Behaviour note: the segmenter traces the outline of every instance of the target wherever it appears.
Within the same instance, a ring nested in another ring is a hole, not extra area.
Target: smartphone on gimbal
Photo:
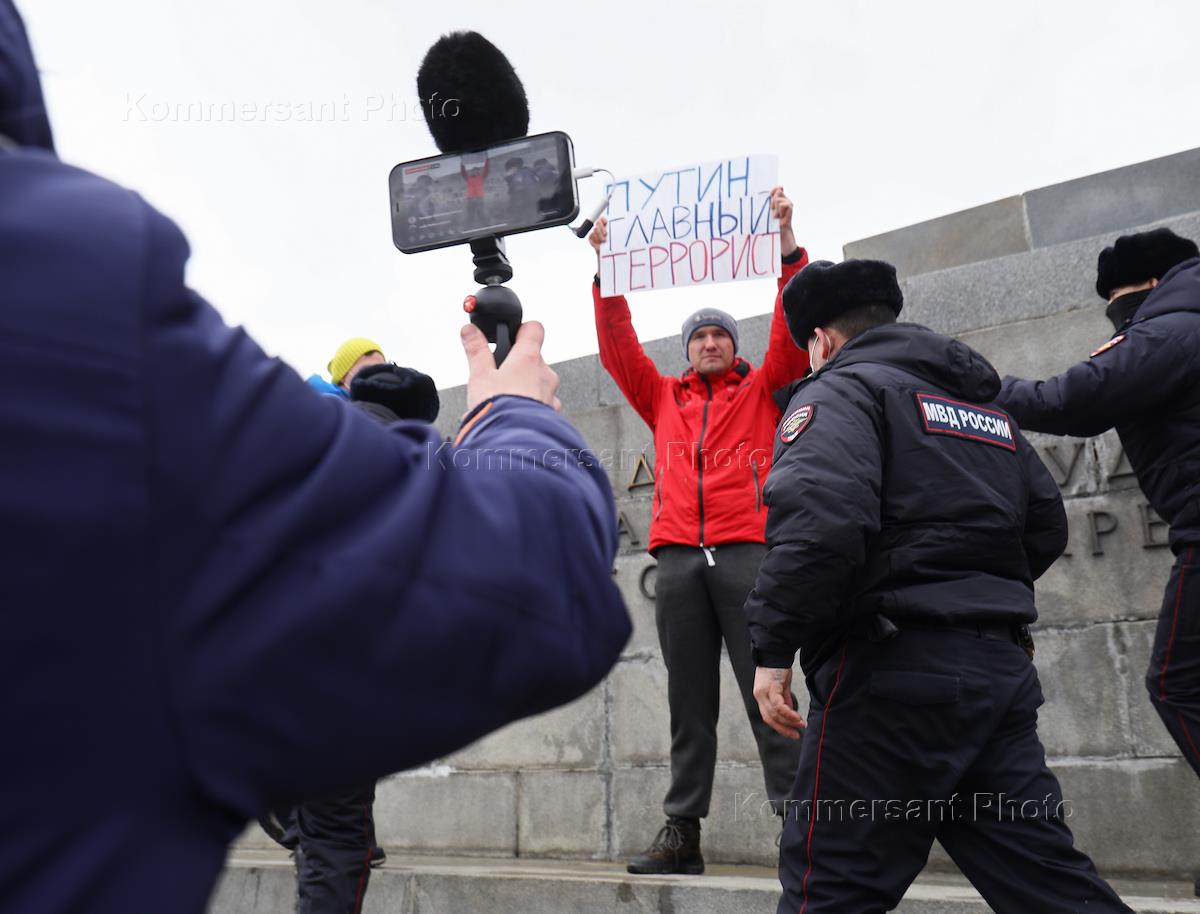
[[[578,189],[573,175],[574,161],[573,145],[567,134],[557,131],[512,140],[483,149],[425,158],[396,165],[389,174],[393,243],[403,253],[415,253],[458,244],[484,236],[504,236],[570,223],[579,213]]]

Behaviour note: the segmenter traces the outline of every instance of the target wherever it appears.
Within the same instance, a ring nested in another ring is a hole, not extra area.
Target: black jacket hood
[[[873,328],[848,341],[822,371],[868,362],[891,365],[923,379],[955,396],[969,402],[990,403],[1000,391],[1000,378],[990,363],[980,354],[962,342],[936,333],[920,325],[909,323],[893,323]]]
[[[39,77],[23,22],[11,0],[0,0],[0,134],[20,146],[40,148],[53,151],[53,139],[45,108]]]
[[[1134,320],[1141,321],[1173,312],[1186,311],[1200,312],[1200,258],[1192,258],[1178,264],[1165,274],[1160,282],[1137,310]]]

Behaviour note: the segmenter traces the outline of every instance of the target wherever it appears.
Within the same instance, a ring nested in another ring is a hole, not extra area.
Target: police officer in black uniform
[[[1164,228],[1123,236],[1099,255],[1096,291],[1109,303],[1106,311],[1116,334],[1084,361],[1046,382],[1005,377],[997,402],[1029,430],[1087,437],[1115,427],[1142,489],[1158,515],[1170,525],[1170,545],[1177,557],[1166,587],[1146,682],[1151,701],[1190,765],[1200,776],[1200,572],[1196,559],[1200,538],[1200,252],[1195,242]]]
[[[1001,386],[993,368],[968,346],[916,325],[895,323],[903,302],[894,268],[877,260],[813,263],[789,282],[782,296],[792,338],[809,351],[815,374],[795,385],[776,436],[775,462],[766,486],[768,552],[746,605],[758,667],[755,691],[765,721],[795,739],[806,724],[792,705],[789,688],[794,654],[799,650],[811,698],[801,760],[780,846],[781,914],[860,914],[892,910],[924,865],[933,841],[937,839],[997,912],[1129,911],[1072,842],[1058,781],[1047,767],[1035,724],[1042,697],[1024,626],[1036,619],[1033,582],[1066,548],[1066,518],[1058,488],[1008,415],[987,406]]]

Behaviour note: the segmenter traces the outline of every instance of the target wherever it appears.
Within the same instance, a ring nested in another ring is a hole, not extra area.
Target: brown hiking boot
[[[705,865],[700,849],[700,827],[699,820],[671,816],[660,830],[650,848],[644,853],[630,860],[627,867],[628,872],[634,874],[677,874],[698,875],[704,873]]]

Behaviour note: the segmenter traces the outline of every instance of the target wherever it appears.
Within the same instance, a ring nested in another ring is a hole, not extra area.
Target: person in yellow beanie
[[[340,345],[327,366],[331,381],[327,381],[316,373],[307,379],[309,384],[323,394],[349,400],[351,383],[359,371],[366,366],[385,363],[386,359],[379,344],[367,338],[357,337],[346,340]]]
[[[366,365],[385,363],[386,359],[383,354],[381,346],[368,338],[352,338],[342,343],[329,363],[328,368],[333,382],[348,392],[353,378]]]
[[[298,914],[328,914],[360,910],[369,880],[369,869],[381,865],[387,856],[376,840],[373,810],[376,783],[372,781],[306,800],[293,807],[271,810],[259,818],[260,825],[277,842],[293,852],[297,873]],[[343,341],[327,365],[332,384],[315,373],[307,382],[324,394],[351,401],[384,424],[404,418],[432,422],[439,411],[439,399],[433,380],[420,372],[387,363],[380,344],[361,336]]]

